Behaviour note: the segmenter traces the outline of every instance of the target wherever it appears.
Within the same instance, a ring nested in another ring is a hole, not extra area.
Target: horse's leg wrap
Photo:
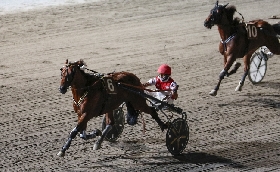
[[[221,81],[223,80],[219,79],[218,83],[214,89],[209,92],[209,95],[214,96],[216,96],[219,89],[219,87],[221,83]]]
[[[234,64],[234,68],[228,73],[228,77],[229,76],[237,72],[238,69],[241,65],[241,63],[235,62]]]
[[[85,141],[87,139],[87,135],[85,130],[84,129],[81,133],[80,131],[80,138],[84,139]]]
[[[238,85],[235,90],[236,91],[242,91],[242,85],[243,87],[247,74],[248,76],[248,71],[244,72],[244,73]]]
[[[93,149],[96,150],[100,148],[103,141],[108,132],[112,129],[112,125],[106,125],[105,129],[103,131],[101,136],[96,142],[94,145]]]
[[[56,155],[60,156],[64,156],[66,150],[69,149],[71,142],[76,136],[78,134],[78,130],[76,126],[70,133],[69,137],[68,138],[68,139],[65,144],[62,148],[62,150]]]
[[[127,112],[127,116],[126,114],[127,119],[127,123],[130,125],[134,125],[138,123],[137,122],[139,114],[134,108],[130,102],[126,102]]]
[[[227,75],[228,77],[228,72],[224,69],[220,72],[219,76],[219,80],[216,86],[213,90],[210,91],[209,95],[214,96],[218,95],[217,94],[217,92],[219,89],[221,82],[221,81],[225,78],[223,77]]]
[[[102,134],[100,130],[98,129],[94,130],[92,133],[86,134],[86,131],[85,130],[80,133],[80,138],[85,139],[83,140],[93,139],[91,138],[96,138],[96,136],[101,136]]]
[[[219,77],[220,80],[224,79],[224,76],[228,76],[228,72],[227,71],[223,69],[223,70],[220,72]]]

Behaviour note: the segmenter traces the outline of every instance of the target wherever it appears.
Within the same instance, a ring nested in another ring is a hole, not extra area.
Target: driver
[[[173,104],[174,100],[176,100],[178,96],[177,91],[177,90],[179,86],[171,77],[171,67],[166,64],[162,64],[158,69],[157,71],[159,75],[149,80],[148,81],[148,82],[142,85],[145,87],[146,87],[154,85],[156,88],[156,92],[151,92],[156,94],[153,95],[153,96],[158,99],[162,101],[166,102],[169,104]]]

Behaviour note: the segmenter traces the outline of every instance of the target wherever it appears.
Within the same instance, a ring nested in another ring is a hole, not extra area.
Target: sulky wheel
[[[264,54],[260,51],[258,50],[252,55],[250,63],[250,68],[248,76],[250,81],[254,84],[261,82],[264,77],[266,73],[267,67],[267,60],[265,56],[264,58]]]
[[[176,155],[181,154],[184,149],[185,149],[189,139],[189,129],[187,123],[184,119],[180,118],[177,118],[170,124],[166,134],[166,145],[168,150],[172,155]]]
[[[124,127],[124,112],[122,108],[122,106],[118,107],[120,108],[115,109],[113,113],[114,117],[115,123],[112,127],[112,128],[107,134],[105,137],[105,140],[112,142],[116,141],[120,136],[123,131]],[[102,123],[102,130],[104,130],[106,126],[106,119],[105,115],[104,115]]]

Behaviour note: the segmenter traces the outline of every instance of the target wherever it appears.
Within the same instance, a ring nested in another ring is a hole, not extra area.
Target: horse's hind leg
[[[156,111],[155,107],[151,107],[146,104],[146,100],[144,98],[143,101],[139,101],[139,102],[133,104],[134,107],[142,112],[146,113],[151,115],[153,119],[157,122],[160,127],[162,131],[165,131],[163,130],[168,128],[168,127],[159,117],[157,112]]]
[[[104,130],[103,129],[102,134],[99,138],[95,143],[93,149],[93,150],[97,150],[101,148],[101,145],[104,140],[104,139],[107,134],[112,128],[112,127],[114,124],[114,122],[113,111],[112,111],[109,113],[104,114],[106,115],[106,126]]]
[[[85,139],[83,140],[93,139],[91,138],[96,138],[96,136],[101,136],[102,132],[98,129],[95,129],[94,131],[88,134],[87,134],[85,130],[81,131],[80,134],[80,138]]]
[[[280,37],[279,39],[275,37],[275,38],[270,39],[265,45],[273,54],[280,55]]]
[[[153,119],[157,122],[160,127],[162,131],[165,131],[163,130],[169,127],[159,118],[158,114],[155,109],[155,107],[151,107],[147,105],[146,100],[146,99],[141,96],[137,95],[137,97],[133,97],[133,99],[131,99],[127,102],[130,102],[130,104],[132,108],[140,111],[151,115]]]
[[[249,71],[250,59],[252,55],[251,53],[246,55],[245,54],[244,61],[244,73],[238,85],[235,90],[236,91],[242,91],[242,87],[244,84],[246,77],[247,76]]]
[[[238,85],[235,90],[236,91],[242,91],[242,85],[243,87],[247,74],[248,76],[248,71],[244,71],[244,74],[243,74],[241,79]]]
[[[92,139],[92,138],[96,138],[96,136],[100,136],[102,134],[100,130],[98,129],[96,129],[92,132],[88,134],[86,132],[87,124],[83,123],[85,124],[81,127],[80,132],[80,138],[81,138],[85,140]]]
[[[137,124],[137,121],[139,114],[134,108],[130,102],[125,102],[127,109],[127,113],[126,118],[127,116],[127,122],[129,125],[133,125]]]
[[[163,132],[165,128],[166,130],[168,128],[167,124],[166,124],[159,118],[158,114],[155,109],[154,107],[149,107],[151,112],[150,114],[155,121],[157,122]]]
[[[238,69],[241,65],[241,63],[237,62],[234,63],[234,67],[229,73],[228,71],[228,76],[229,76],[237,72]]]

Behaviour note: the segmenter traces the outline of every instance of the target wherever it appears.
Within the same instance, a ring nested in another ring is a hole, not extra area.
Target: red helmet
[[[157,72],[160,73],[167,75],[171,75],[171,67],[167,66],[169,65],[164,64],[159,67]]]

